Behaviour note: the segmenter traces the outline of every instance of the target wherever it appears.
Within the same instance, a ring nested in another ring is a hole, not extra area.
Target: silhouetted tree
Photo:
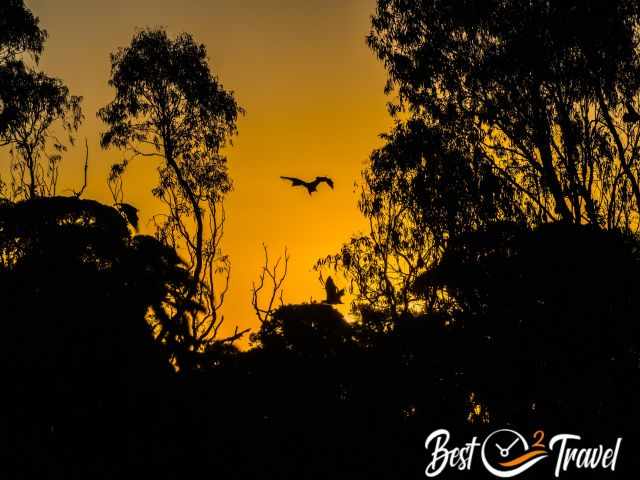
[[[9,146],[12,159],[10,169],[12,177],[11,192],[2,192],[14,200],[56,194],[59,162],[67,147],[65,143],[73,144],[74,136],[82,119],[81,98],[71,95],[62,81],[35,70],[24,62],[24,54],[30,54],[38,62],[47,33],[39,28],[39,21],[24,4],[22,0],[9,0],[0,7],[0,145]],[[41,163],[46,157],[46,165]],[[66,139],[60,138],[66,134]]]
[[[232,188],[227,172],[226,159],[219,151],[236,131],[236,118],[242,111],[231,93],[225,90],[209,69],[205,48],[186,33],[171,40],[163,29],[138,31],[128,47],[120,49],[112,55],[112,69],[110,83],[115,89],[115,99],[99,111],[99,117],[109,126],[102,136],[102,147],[116,147],[126,151],[127,158],[112,169],[112,180],[117,180],[130,160],[140,157],[160,157],[163,162],[159,168],[159,184],[152,192],[167,206],[167,212],[157,224],[157,236],[165,243],[186,253],[193,282],[177,299],[176,310],[161,322],[160,337],[191,351],[201,350],[212,338],[222,320],[218,314],[228,287],[230,264],[228,257],[220,253],[220,245],[224,224],[223,196]],[[184,307],[193,301],[205,306],[197,316],[187,316]],[[221,274],[223,278],[219,292],[215,287],[215,278]]]
[[[418,275],[437,262],[450,234],[465,231],[505,213],[510,197],[508,192],[498,191],[494,197],[487,194],[488,184],[496,183],[489,170],[479,185],[471,167],[453,153],[418,122],[411,122],[405,126],[399,126],[392,134],[383,136],[388,144],[372,153],[370,167],[363,172],[363,184],[359,205],[360,211],[369,219],[369,234],[352,238],[339,253],[320,260],[316,268],[334,267],[348,279],[359,308],[374,309],[388,312],[390,318],[397,319],[401,314],[442,307],[443,299],[435,292],[426,298],[416,296],[411,287]]]
[[[253,341],[258,343],[262,349],[293,353],[302,356],[335,356],[354,341],[350,326],[344,319],[341,314],[330,305],[322,304],[303,304],[299,305],[284,305],[280,307],[272,314],[270,319],[262,323],[260,329],[253,337]]]
[[[579,429],[624,430],[629,416],[635,415],[633,405],[637,400],[637,387],[640,382],[636,367],[640,356],[640,329],[636,320],[640,312],[638,271],[640,267],[637,240],[626,234],[603,231],[596,227],[548,223],[533,230],[505,222],[453,239],[441,263],[432,271],[422,276],[419,283],[436,283],[445,288],[456,302],[457,310],[450,320],[447,328],[459,332],[458,360],[470,389],[488,410],[488,414],[494,424],[542,425]]]
[[[8,125],[13,119],[16,112],[5,104],[6,100],[1,93],[12,87],[10,83],[14,75],[14,70],[21,70],[24,66],[21,57],[24,53],[29,54],[37,61],[42,51],[44,42],[47,36],[46,32],[39,27],[39,21],[24,4],[23,0],[7,0],[0,5],[0,136],[4,133]],[[5,139],[0,138],[0,147],[6,143]]]
[[[129,227],[116,209],[92,201],[53,196],[14,203],[5,201],[0,206],[0,301],[3,313],[0,360],[5,367],[1,420],[3,427],[3,470],[12,464],[15,472],[28,477],[40,474],[52,479],[68,475],[95,478],[108,472],[121,472],[137,464],[153,470],[154,459],[170,439],[168,432],[157,433],[173,421],[167,412],[172,371],[168,355],[155,340],[146,318],[151,310],[163,310],[162,304],[171,300],[173,290],[183,288],[191,281],[189,273],[173,250],[150,236],[131,236]]]
[[[24,0],[5,0],[0,7],[0,65],[5,64],[14,60],[20,55],[24,53],[30,53],[37,59],[42,51],[47,34],[39,25],[39,20],[24,4]]]
[[[389,72],[387,91],[397,93],[397,102],[391,106],[392,113],[405,112],[410,121],[422,123],[424,132],[410,134],[437,141],[421,156],[396,156],[388,167],[394,171],[415,168],[422,162],[438,161],[444,150],[454,159],[447,164],[462,166],[472,178],[466,181],[479,186],[490,179],[484,199],[507,187],[513,192],[508,220],[523,216],[533,223],[557,220],[633,230],[639,229],[640,193],[638,186],[639,151],[637,147],[640,124],[631,115],[637,110],[639,89],[637,31],[640,21],[640,8],[636,1],[545,1],[455,2],[379,0],[368,41]],[[420,204],[429,209],[430,201],[428,194]],[[421,189],[414,194],[420,202]],[[440,187],[446,189],[444,177]]]
[[[636,31],[640,12],[636,2],[532,2],[506,1],[476,4],[457,0],[446,5],[429,0],[414,2],[379,0],[368,42],[388,70],[387,92],[397,94],[389,107],[397,125],[383,137],[385,145],[372,153],[370,164],[363,174],[363,193],[359,208],[372,223],[369,234],[353,238],[340,252],[320,261],[317,267],[336,266],[350,283],[360,309],[388,311],[396,319],[402,312],[452,308],[446,293],[433,288],[417,299],[409,287],[416,277],[438,263],[449,238],[500,220],[535,225],[555,220],[596,225],[603,228],[636,231],[640,226],[639,153],[640,123],[635,121],[639,85]]]
[[[12,180],[10,197],[14,199],[34,198],[38,196],[56,195],[59,164],[62,158],[61,154],[67,151],[66,143],[74,145],[74,136],[83,118],[81,107],[81,97],[71,95],[62,81],[24,67],[22,64],[14,64],[11,68],[0,69],[0,97],[10,120],[0,137],[0,141],[10,146],[12,157],[11,168]],[[60,138],[61,133],[67,138]]]

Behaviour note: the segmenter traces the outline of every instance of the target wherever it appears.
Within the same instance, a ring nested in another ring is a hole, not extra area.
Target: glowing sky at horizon
[[[323,298],[323,290],[311,265],[319,258],[335,251],[350,235],[366,229],[366,223],[358,211],[355,184],[371,150],[380,144],[378,136],[392,125],[385,108],[384,69],[364,43],[376,0],[282,0],[185,0],[177,3],[166,0],[26,0],[49,34],[40,66],[47,73],[64,79],[73,94],[82,95],[86,119],[78,137],[88,139],[90,155],[89,182],[85,197],[111,203],[106,181],[109,166],[123,157],[117,150],[101,151],[98,144],[102,126],[94,113],[113,98],[108,84],[110,52],[129,43],[136,28],[163,26],[172,34],[187,31],[207,46],[211,67],[226,89],[233,90],[239,103],[248,111],[239,122],[239,134],[226,152],[235,188],[226,203],[228,217],[223,248],[231,257],[233,271],[230,291],[223,311],[228,333],[234,326],[255,327],[257,322],[251,307],[250,283],[257,278],[262,262],[262,242],[268,246],[271,256],[277,256],[287,245],[291,258],[288,278],[285,287],[285,301],[295,303]],[[150,234],[149,218],[160,209],[150,192],[156,180],[155,162],[143,159],[132,164],[125,177],[125,201],[140,208],[142,230]],[[82,142],[63,159],[60,193],[65,194],[65,188],[78,188],[82,181],[83,146]],[[304,190],[290,188],[278,175],[313,178],[317,175],[330,175],[337,184],[334,192],[321,185],[318,194],[310,198]]]

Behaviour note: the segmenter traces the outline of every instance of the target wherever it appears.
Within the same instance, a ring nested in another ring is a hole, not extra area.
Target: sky
[[[207,47],[211,68],[226,89],[232,91],[247,114],[238,122],[239,134],[226,152],[235,189],[226,200],[227,220],[223,248],[232,260],[231,286],[223,309],[225,324],[222,335],[235,328],[256,328],[258,323],[251,306],[251,282],[257,280],[263,260],[263,242],[275,258],[287,247],[291,259],[283,297],[288,304],[323,299],[324,291],[312,267],[317,259],[337,251],[350,236],[366,230],[366,222],[357,208],[358,193],[355,186],[372,150],[380,145],[379,134],[389,129],[391,122],[386,112],[385,70],[364,42],[376,0],[126,0],[29,0],[25,1],[50,35],[39,68],[65,81],[73,94],[83,96],[84,122],[78,137],[89,140],[89,182],[84,197],[112,203],[106,181],[110,165],[123,159],[120,151],[99,149],[99,134],[104,129],[95,112],[114,98],[108,83],[110,69],[109,54],[119,47],[128,45],[137,28],[164,26],[171,35],[187,31]],[[139,207],[142,233],[152,233],[149,218],[162,210],[150,192],[157,179],[155,160],[141,159],[131,164],[124,178],[124,201]],[[83,145],[73,149],[64,157],[59,193],[82,186]],[[279,179],[280,174],[311,179],[324,174],[335,180],[334,192],[322,185],[313,197]]]

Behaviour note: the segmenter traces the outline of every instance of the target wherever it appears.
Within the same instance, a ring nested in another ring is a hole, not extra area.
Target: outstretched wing
[[[323,177],[325,176],[321,177],[316,177],[316,180],[314,180],[318,183],[324,182],[328,184],[330,188],[334,189],[334,183],[332,179],[328,177]]]
[[[306,182],[298,178],[292,177],[281,176],[280,178],[284,180],[287,180],[292,182],[291,185],[294,186],[306,186]]]
[[[344,289],[338,289],[335,284],[335,283],[330,275],[325,282],[326,299],[323,303],[331,305],[342,304],[342,297],[344,294]]]

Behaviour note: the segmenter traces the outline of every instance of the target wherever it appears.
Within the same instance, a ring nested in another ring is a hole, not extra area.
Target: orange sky
[[[211,67],[226,89],[232,90],[247,113],[239,122],[239,134],[228,153],[230,172],[236,186],[226,202],[228,218],[223,248],[232,260],[232,283],[224,309],[227,331],[237,324],[240,328],[257,326],[250,302],[250,287],[262,264],[262,242],[266,243],[273,257],[287,245],[291,256],[290,271],[285,287],[285,301],[294,303],[323,298],[323,290],[311,268],[316,259],[334,251],[351,235],[367,227],[358,210],[354,184],[371,150],[379,144],[378,134],[388,129],[391,123],[385,108],[384,69],[364,43],[376,0],[133,0],[29,0],[25,1],[50,34],[40,66],[45,72],[63,79],[74,94],[83,96],[86,119],[79,135],[89,140],[90,158],[89,184],[85,197],[111,202],[106,183],[108,167],[122,156],[117,150],[101,151],[98,144],[101,125],[94,113],[113,98],[108,84],[110,51],[128,44],[136,27],[165,26],[172,35],[185,30],[208,47]],[[156,179],[155,163],[143,158],[131,166],[125,177],[125,201],[139,207],[144,231],[149,217],[159,211],[150,191]],[[322,185],[318,194],[310,198],[304,190],[290,188],[279,178],[279,174],[312,178],[319,174],[334,177],[337,188],[332,192]],[[65,156],[60,190],[81,185],[83,148],[77,148]]]

